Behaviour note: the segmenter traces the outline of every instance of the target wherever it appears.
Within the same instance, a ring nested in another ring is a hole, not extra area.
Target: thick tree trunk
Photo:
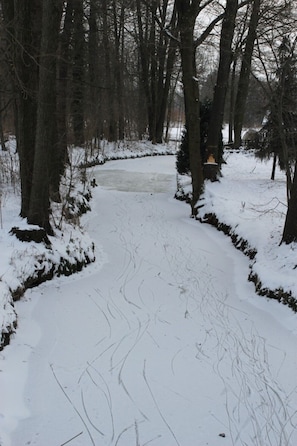
[[[123,140],[125,135],[124,122],[124,85],[123,81],[124,65],[124,39],[125,11],[125,7],[122,3],[119,16],[119,18],[117,14],[116,0],[113,0],[113,8],[114,28],[115,50],[115,59],[114,63],[115,69],[116,95],[115,99],[117,103],[117,110],[118,132],[118,139]]]
[[[163,139],[164,125],[166,116],[166,112],[168,108],[169,96],[170,89],[173,71],[176,58],[177,50],[177,40],[167,36],[161,36],[164,41],[163,46],[164,57],[163,58],[164,62],[160,65],[159,69],[158,80],[158,92],[157,94],[159,103],[158,104],[158,114],[156,126],[156,141],[161,143]],[[177,19],[176,8],[174,8],[170,24],[170,31],[172,35],[175,35],[177,31]],[[163,26],[165,26],[165,20],[164,18]]]
[[[107,136],[109,141],[117,141],[117,128],[115,114],[115,74],[112,65],[111,54],[112,54],[110,42],[109,37],[110,34],[108,17],[109,11],[107,0],[102,0],[102,11],[103,33],[104,58],[105,66],[105,101],[107,105],[108,115],[106,119],[107,123]]]
[[[153,143],[157,143],[156,136],[157,112],[157,104],[158,100],[157,95],[157,87],[158,83],[157,76],[157,58],[156,35],[156,24],[154,18],[156,13],[157,7],[157,0],[152,0],[150,8],[150,34],[148,42],[149,57],[150,65],[149,73],[150,91],[150,98],[148,115],[149,129],[149,138]]]
[[[142,87],[145,94],[147,113],[149,139],[156,144],[157,106],[157,59],[156,36],[156,29],[155,16],[157,8],[157,1],[153,0],[150,5],[146,5],[145,21],[143,21],[143,12],[141,8],[141,1],[137,0],[136,4],[137,8],[138,31],[140,56],[141,76]]]
[[[2,34],[2,45],[1,47],[3,52],[1,80],[0,81],[2,85],[2,89],[10,93],[13,97],[6,96],[6,94],[1,93],[1,140],[2,150],[6,150],[3,122],[4,122],[4,113],[5,109],[9,110],[9,113],[13,113],[14,133],[17,138],[17,114],[16,99],[17,93],[16,88],[15,69],[15,60],[14,41],[15,31],[14,24],[15,26],[14,15],[14,1],[10,0],[1,0],[0,3],[3,23]]]
[[[276,166],[277,160],[277,156],[274,152],[273,159],[273,163],[271,175],[271,180],[273,180],[274,182],[275,178]]]
[[[29,209],[32,183],[32,175],[33,171],[37,107],[38,77],[39,68],[38,62],[41,32],[41,6],[39,0],[14,0],[14,18],[15,40],[14,44],[15,52],[14,67],[15,65],[16,100],[17,146],[20,162],[21,192],[21,207],[20,216],[27,217]]]
[[[73,33],[73,63],[72,76],[73,80],[72,93],[72,102],[71,106],[72,112],[72,117],[74,140],[75,145],[79,146],[84,144],[84,92],[85,94],[84,85],[84,75],[85,71],[84,60],[85,53],[84,26],[84,19],[83,0],[72,0],[74,12],[73,21],[74,32]]]
[[[225,15],[223,20],[220,41],[220,57],[217,77],[217,81],[215,86],[212,113],[209,127],[209,131],[207,145],[207,156],[213,155],[216,161],[220,163],[219,154],[219,142],[223,123],[225,102],[230,70],[230,68],[232,57],[232,43],[235,25],[235,20],[238,7],[238,0],[227,0],[225,11]]]
[[[38,105],[36,135],[35,154],[32,186],[29,211],[28,216],[28,222],[44,228],[46,232],[52,233],[51,227],[49,221],[50,204],[49,201],[49,193],[52,164],[52,151],[56,141],[55,135],[56,127],[56,58],[58,42],[58,37],[62,8],[62,2],[59,0],[43,0],[41,52],[40,63]]]
[[[70,67],[70,40],[72,31],[73,11],[73,6],[72,1],[68,1],[65,12],[63,29],[60,35],[58,64],[57,71],[58,75],[57,88],[57,120],[58,142],[58,148],[57,146],[59,164],[58,169],[59,177],[62,173],[65,165],[68,160],[67,148],[68,140],[67,117],[67,95],[69,83]]]
[[[194,27],[198,11],[199,1],[192,1],[191,6],[189,2],[180,0],[176,2],[178,14],[178,24],[180,36],[180,45],[182,72],[182,77],[184,92],[185,113],[188,138],[189,157],[189,161],[192,180],[192,193],[191,206],[192,216],[196,216],[198,212],[197,205],[203,186],[203,176],[200,149],[200,118],[199,89],[196,75],[195,56],[195,50],[193,38]]]
[[[294,175],[293,182],[291,188],[290,195],[284,228],[283,233],[282,239],[282,243],[288,244],[293,242],[297,242],[297,160],[295,163]]]
[[[230,84],[230,99],[228,125],[228,144],[232,144],[232,147],[234,142],[233,135],[233,127],[234,119],[235,91],[236,71],[236,59],[234,59],[232,68]]]
[[[0,91],[0,141],[1,149],[4,151],[6,151],[5,139],[3,125],[3,115],[2,111],[3,107],[2,97],[2,93]]]
[[[100,70],[98,29],[98,18],[99,6],[97,0],[90,0],[89,28],[88,49],[89,86],[88,95],[88,112],[89,132],[88,134],[91,139],[94,138],[97,144],[103,133],[103,119],[104,121],[102,110],[102,93],[101,82],[103,69]]]
[[[256,39],[256,32],[258,24],[261,0],[253,0],[253,7],[250,20],[248,33],[246,41],[246,44],[243,56],[241,68],[238,85],[235,107],[236,112],[234,118],[234,145],[237,149],[241,144],[241,135],[246,105],[246,101],[248,92],[252,57],[255,39]]]
[[[147,119],[150,127],[150,122],[149,118],[151,107],[151,98],[149,80],[149,55],[147,46],[145,40],[146,35],[145,31],[148,27],[148,18],[146,13],[146,23],[144,24],[142,19],[141,0],[136,0],[137,19],[138,29],[139,51],[139,57],[140,79],[140,86],[139,91],[144,93],[145,101],[146,101],[145,105],[147,110]],[[139,95],[139,104],[143,109],[143,100]],[[140,126],[140,133],[142,132],[141,125]],[[151,133],[150,129],[148,133]]]

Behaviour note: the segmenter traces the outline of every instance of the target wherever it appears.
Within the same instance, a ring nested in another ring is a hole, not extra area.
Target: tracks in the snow
[[[269,349],[266,339],[261,336],[250,317],[230,297],[235,292],[228,266],[220,264],[219,258],[207,242],[198,244],[188,235],[184,225],[179,225],[166,215],[159,202],[149,195],[136,194],[133,199],[122,201],[122,197],[113,194],[114,212],[111,233],[117,247],[111,260],[121,259],[120,268],[114,271],[114,279],[111,284],[100,280],[90,299],[102,317],[102,327],[97,327],[100,334],[95,355],[88,362],[78,381],[81,391],[81,405],[80,414],[89,430],[100,438],[100,444],[112,446],[157,446],[198,444],[204,421],[211,419],[217,432],[212,442],[218,441],[219,431],[224,430],[230,446],[276,446],[291,446],[290,439],[296,420],[296,411],[291,405],[290,395],[283,390],[274,371],[270,368]],[[132,220],[137,204],[139,209],[139,219]],[[96,407],[92,395],[97,394]]]

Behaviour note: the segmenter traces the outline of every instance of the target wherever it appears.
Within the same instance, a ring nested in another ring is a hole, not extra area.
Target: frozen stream
[[[289,310],[255,295],[252,285],[247,282],[248,260],[235,250],[227,238],[213,229],[188,218],[189,206],[173,199],[175,188],[174,156],[110,162],[97,168],[96,177],[99,187],[94,191],[93,209],[84,222],[96,243],[98,262],[77,275],[52,281],[26,293],[26,301],[18,303],[20,325],[13,343],[4,353],[11,381],[7,380],[4,397],[13,403],[2,417],[2,446],[79,446],[235,446],[293,446],[297,445],[296,335],[288,330],[280,320]],[[23,369],[22,380],[15,372]]]

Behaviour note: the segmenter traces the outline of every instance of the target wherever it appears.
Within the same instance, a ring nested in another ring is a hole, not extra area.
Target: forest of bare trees
[[[52,233],[49,218],[51,201],[59,201],[59,182],[68,161],[66,148],[70,145],[100,147],[102,140],[114,141],[146,138],[158,144],[166,138],[166,127],[173,121],[182,120],[188,133],[188,147],[192,186],[191,213],[195,216],[204,181],[203,162],[200,149],[199,106],[201,94],[212,102],[205,156],[211,156],[220,166],[221,154],[219,143],[222,124],[229,123],[229,143],[237,147],[241,145],[243,128],[257,115],[254,124],[260,127],[265,116],[272,115],[286,164],[289,209],[283,239],[286,244],[297,239],[297,182],[295,145],[297,141],[297,100],[292,79],[297,77],[296,63],[290,63],[291,87],[285,74],[284,63],[278,50],[286,37],[292,51],[286,58],[292,62],[296,54],[296,5],[294,0],[74,0],[1,0],[1,48],[0,135],[2,149],[5,150],[5,135],[9,133],[16,135],[20,166],[22,200],[20,213],[28,222],[43,227],[48,233]],[[284,124],[288,113],[296,124],[290,124],[290,139]],[[275,103],[276,98],[283,98],[291,88],[291,102]],[[183,113],[178,112],[177,99],[184,97]],[[261,94],[263,100],[254,99]]]

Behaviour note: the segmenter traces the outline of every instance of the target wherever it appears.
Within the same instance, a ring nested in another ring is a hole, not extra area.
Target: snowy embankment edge
[[[84,234],[78,229],[71,227],[71,231],[68,238],[61,232],[54,237],[48,237],[50,244],[46,245],[42,242],[41,243],[16,241],[19,247],[14,250],[12,258],[10,260],[10,270],[6,280],[0,279],[0,285],[1,305],[4,309],[1,327],[0,347],[0,351],[10,342],[10,338],[15,332],[18,322],[17,320],[18,316],[14,307],[14,302],[20,300],[27,289],[35,287],[55,277],[63,276],[68,276],[80,271],[89,264],[95,261],[95,250],[94,243]]]
[[[237,233],[233,227],[219,220],[215,213],[204,213],[206,214],[196,217],[200,222],[209,224],[226,235],[229,236],[235,248],[244,253],[251,261],[249,266],[250,270],[248,276],[248,280],[254,284],[256,293],[261,296],[271,299],[277,300],[278,302],[287,306],[295,312],[297,312],[297,299],[290,290],[286,291],[280,286],[274,289],[270,289],[263,285],[261,277],[259,277],[258,273],[254,271],[254,266],[256,263],[257,249],[251,246],[248,240],[244,239]]]
[[[0,352],[9,343],[11,337],[17,329],[18,317],[13,304],[22,297],[27,289],[37,286],[55,277],[68,276],[80,271],[89,264],[96,260],[94,243],[81,230],[70,225],[64,225],[67,229],[66,234],[60,231],[56,231],[55,237],[49,237],[50,244],[17,241],[19,247],[14,250],[13,256],[10,260],[10,271],[5,280],[0,275],[0,306],[4,309],[0,324]],[[176,151],[165,145],[159,145],[156,149],[151,143],[142,142],[140,150],[136,151],[120,146],[103,155],[97,156],[85,163],[80,163],[82,168],[95,166],[109,161],[152,156],[174,155]]]

